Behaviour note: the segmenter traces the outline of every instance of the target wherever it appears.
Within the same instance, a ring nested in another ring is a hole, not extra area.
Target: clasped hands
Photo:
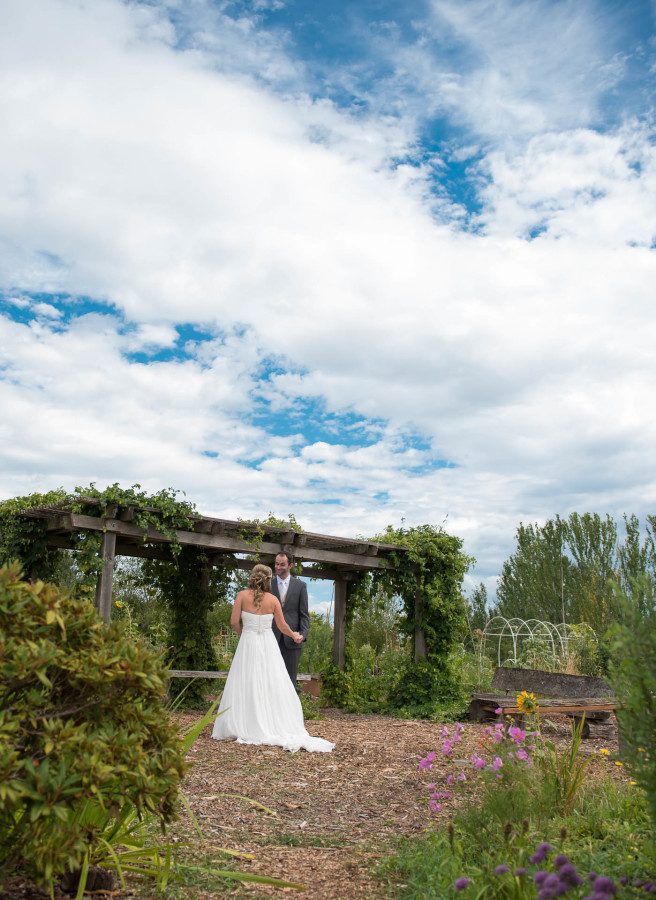
[[[297,632],[293,632],[292,635],[293,640],[298,644],[303,642],[303,638],[301,634]]]

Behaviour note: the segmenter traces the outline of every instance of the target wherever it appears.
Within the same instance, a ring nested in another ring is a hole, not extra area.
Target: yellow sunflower
[[[537,711],[539,707],[535,694],[531,692],[523,691],[517,695],[517,707],[523,712],[529,713]]]

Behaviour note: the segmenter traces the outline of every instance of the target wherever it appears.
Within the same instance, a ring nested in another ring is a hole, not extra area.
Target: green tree
[[[362,603],[355,612],[351,626],[350,635],[354,648],[358,649],[366,644],[372,648],[376,655],[397,645],[401,621],[400,615],[401,605],[399,598],[384,591],[379,587],[373,590],[369,598]]]
[[[484,583],[480,582],[467,599],[466,612],[468,626],[470,634],[477,630],[483,631],[489,617],[487,588]]]
[[[618,617],[618,608],[611,582],[614,577],[618,551],[618,541],[617,526],[611,517],[607,515],[603,518],[597,514],[587,513],[580,515],[572,513],[567,522],[567,547],[572,559],[567,587],[569,606],[569,621],[573,623],[586,622],[601,636]]]
[[[517,550],[503,565],[497,591],[497,601],[494,612],[507,618],[537,618],[554,622],[568,621],[571,616],[567,586],[572,562],[566,554],[568,531],[566,522],[556,516],[554,520],[550,520],[543,526],[520,523],[516,534]]]
[[[310,611],[310,628],[307,640],[304,644],[299,666],[299,672],[308,673],[323,673],[332,662],[333,648],[333,628],[327,616]]]

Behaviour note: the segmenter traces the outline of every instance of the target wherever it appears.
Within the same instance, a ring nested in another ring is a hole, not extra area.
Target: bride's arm
[[[240,621],[242,601],[242,594],[240,591],[236,597],[233,606],[230,620],[232,629],[239,635],[241,635],[242,630]]]
[[[281,606],[279,600],[272,595],[273,600],[275,601],[274,610],[274,617],[276,625],[281,632],[289,637],[293,638],[296,643],[300,643],[302,639],[301,635],[297,632],[292,631],[284,619]]]

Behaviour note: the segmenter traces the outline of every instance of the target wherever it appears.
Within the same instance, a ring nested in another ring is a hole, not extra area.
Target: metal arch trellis
[[[488,638],[497,638],[497,658],[499,667],[505,664],[518,665],[518,642],[523,639],[541,642],[550,647],[554,664],[559,656],[566,653],[570,641],[579,637],[578,629],[585,628],[597,642],[597,637],[593,629],[586,622],[578,626],[572,626],[566,623],[553,624],[547,621],[533,618],[526,620],[518,618],[508,618],[498,615],[486,622],[479,648],[479,660],[481,664],[486,648]],[[502,641],[505,636],[512,640],[513,654],[502,662],[501,655]]]

